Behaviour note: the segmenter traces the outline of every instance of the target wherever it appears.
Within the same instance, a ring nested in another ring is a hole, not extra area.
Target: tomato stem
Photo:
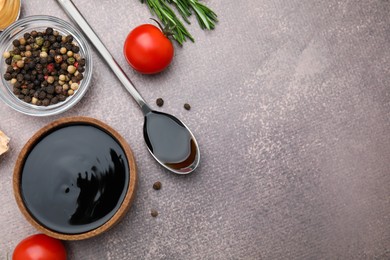
[[[164,27],[162,25],[159,21],[153,18],[149,18],[152,20],[157,23],[159,27],[163,33],[167,38],[169,38],[174,35],[173,30],[175,27],[174,25],[173,28],[170,28],[168,25]]]

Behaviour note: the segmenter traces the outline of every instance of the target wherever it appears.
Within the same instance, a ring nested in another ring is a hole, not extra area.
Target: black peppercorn
[[[21,92],[23,95],[27,95],[29,92],[30,91],[26,88],[25,88],[21,90]]]
[[[18,55],[21,53],[20,49],[19,48],[15,48],[13,51],[13,54]]]
[[[79,48],[78,46],[74,45],[72,48],[73,53],[78,53],[80,49]]]
[[[30,96],[26,95],[24,99],[25,102],[30,103],[32,99]]]
[[[156,101],[156,103],[158,107],[162,107],[164,103],[164,100],[161,98],[157,98]]]
[[[75,81],[77,82],[82,80],[84,76],[82,75],[84,74],[79,73],[76,77],[77,80]]]
[[[51,100],[51,104],[57,104],[58,102],[59,101],[57,96],[53,97]]]
[[[80,59],[78,62],[79,66],[85,66],[85,59]]]
[[[13,93],[16,95],[19,95],[20,93],[20,89],[14,87],[13,89]]]
[[[31,36],[31,34],[29,33],[25,33],[24,35],[24,39],[28,40]]]
[[[46,98],[42,101],[42,105],[44,106],[48,106],[50,104],[50,100]]]
[[[16,39],[11,43],[16,47],[20,46],[20,44],[19,40]]]
[[[70,43],[73,41],[73,36],[72,35],[68,35],[67,37],[66,35],[66,40],[69,44]]]
[[[23,74],[19,73],[16,78],[17,80],[17,81],[21,82],[25,79],[24,78]]]
[[[159,182],[155,182],[153,185],[153,189],[156,190],[160,190],[161,188],[161,182],[157,181]]]
[[[46,88],[46,92],[49,94],[53,94],[54,92],[54,86],[52,85],[48,85]]]
[[[20,88],[21,87],[21,83],[20,82],[16,82],[13,86],[15,87],[13,88]]]
[[[58,95],[59,102],[60,101],[65,101],[66,97],[65,95],[62,94]]]
[[[44,91],[40,91],[38,95],[38,98],[41,100],[45,99],[46,95],[46,92]]]
[[[9,73],[5,73],[4,75],[4,79],[8,81],[12,79],[12,75]]]
[[[45,31],[47,35],[49,35],[53,34],[53,28],[49,27],[48,28],[47,27]]]
[[[63,90],[62,86],[59,85],[55,87],[55,93],[60,94],[61,94]]]
[[[186,110],[190,110],[191,108],[191,107],[187,102],[185,105],[184,103],[184,107]]]
[[[38,71],[42,71],[43,67],[43,65],[39,63],[37,65],[36,63],[35,69]]]
[[[151,216],[153,217],[157,217],[158,215],[158,214],[157,210],[152,209],[151,212]]]
[[[27,43],[29,44],[33,44],[35,41],[33,37],[31,37],[27,39]],[[30,45],[30,47],[31,47],[31,46]]]
[[[44,75],[42,74],[38,74],[37,76],[37,80],[41,82],[44,81]]]

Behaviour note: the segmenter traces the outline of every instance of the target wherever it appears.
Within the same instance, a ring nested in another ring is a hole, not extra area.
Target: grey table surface
[[[91,86],[83,100],[69,111],[57,116],[42,118],[25,116],[0,103],[0,129],[11,137],[11,150],[0,158],[0,258],[4,259],[21,239],[37,232],[20,213],[13,196],[12,179],[14,163],[24,144],[40,128],[58,118],[78,115],[94,117],[112,126],[128,141],[136,157],[139,176],[138,191],[132,207],[120,223],[102,235],[87,240],[65,242],[70,259],[390,259],[390,2],[386,0],[279,0],[203,1],[218,14],[220,20],[214,32],[201,31],[194,18],[189,29],[196,39],[195,43],[187,42],[182,48],[177,45],[173,63],[165,72],[154,76],[139,75],[128,66],[122,54],[122,46],[127,33],[137,25],[150,22],[148,8],[137,0],[94,1],[74,0],[81,11],[145,98],[156,110],[155,99],[161,96],[166,102],[160,110],[177,115],[193,130],[201,146],[202,160],[199,170],[189,176],[175,176],[157,165],[148,153],[142,137],[143,118],[140,110],[94,50],[94,72]],[[21,17],[45,14],[69,20],[55,1],[24,0]],[[152,190],[154,181],[162,181],[161,191]],[[159,211],[158,218],[150,217],[151,208]],[[188,112],[182,107],[187,101],[193,108]]]

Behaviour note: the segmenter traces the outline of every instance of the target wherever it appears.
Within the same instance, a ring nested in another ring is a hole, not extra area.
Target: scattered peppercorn
[[[186,110],[190,110],[191,108],[191,107],[187,102],[186,104],[185,102],[184,107]]]
[[[164,103],[164,100],[161,98],[157,98],[156,102],[157,106],[162,107]]]
[[[161,188],[161,184],[162,186],[161,182],[158,181],[153,184],[153,189],[156,190],[160,190]]]
[[[157,217],[158,215],[158,214],[157,210],[153,209],[151,211],[151,216],[153,217]]]
[[[5,80],[9,81],[13,87],[12,91],[17,97],[25,102],[40,106],[46,106],[64,101],[78,90],[85,70],[85,59],[80,56],[80,48],[74,43],[74,39],[72,35],[60,35],[60,33],[49,27],[44,30],[39,32],[34,30],[29,33],[25,33],[22,38],[13,40],[12,43],[12,49],[4,52],[3,55],[6,65],[6,71],[3,76]]]

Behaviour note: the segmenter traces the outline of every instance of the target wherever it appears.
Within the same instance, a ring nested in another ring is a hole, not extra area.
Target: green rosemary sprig
[[[183,19],[187,24],[190,24],[188,17],[195,13],[195,15],[201,28],[204,29],[211,30],[215,28],[215,23],[218,22],[216,13],[206,6],[197,0],[139,0],[143,3],[147,4],[152,14],[155,14],[159,19],[173,34],[173,38],[181,45],[188,39],[194,41],[193,37],[187,30],[183,24],[176,15],[169,5],[169,4],[175,6],[175,7]]]

